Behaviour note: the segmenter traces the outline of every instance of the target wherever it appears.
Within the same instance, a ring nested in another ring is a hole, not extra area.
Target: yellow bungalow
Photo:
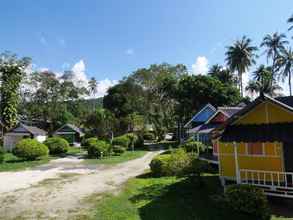
[[[267,195],[289,197],[293,198],[293,97],[281,97],[276,99],[262,95],[231,117],[225,124],[214,131],[213,140],[218,149],[219,167],[220,178],[223,185],[233,182],[239,184],[249,184],[262,187]]]

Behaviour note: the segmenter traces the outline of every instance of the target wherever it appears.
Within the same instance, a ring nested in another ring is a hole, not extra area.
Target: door
[[[283,144],[284,161],[285,168],[285,172],[293,172],[293,143],[286,142],[284,143]]]

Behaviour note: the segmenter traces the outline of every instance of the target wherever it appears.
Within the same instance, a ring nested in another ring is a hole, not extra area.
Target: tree
[[[267,63],[270,58],[272,59],[272,74],[275,75],[276,63],[277,58],[280,53],[281,50],[284,49],[284,45],[289,43],[288,42],[286,39],[286,38],[285,34],[278,34],[276,31],[273,35],[269,35],[269,34],[264,37],[262,42],[260,46],[266,48],[265,52],[267,55]]]
[[[250,93],[253,94],[267,94],[273,97],[277,96],[278,94],[277,92],[281,90],[281,88],[276,82],[273,75],[272,68],[270,67],[265,67],[264,65],[260,65],[254,73],[253,76],[253,80],[250,80],[248,84],[245,89]]]
[[[251,39],[246,37],[247,36],[243,36],[241,40],[237,40],[233,45],[228,47],[227,49],[226,56],[226,60],[227,64],[232,72],[233,72],[237,71],[238,75],[239,85],[241,95],[243,98],[243,91],[242,74],[246,72],[252,64],[255,64],[255,59],[256,55],[255,52],[257,49],[257,47],[251,45]]]
[[[89,80],[88,85],[88,91],[90,95],[95,96],[95,95],[97,92],[97,88],[98,84],[96,79],[93,77]],[[93,109],[95,109],[96,105],[95,107],[95,102],[93,102]]]
[[[293,65],[293,52],[291,48],[287,48],[289,49],[282,49],[280,54],[278,57],[276,62],[277,62],[278,69],[282,70],[281,71],[280,75],[283,81],[287,78],[288,78],[288,82],[290,94],[291,97],[292,93],[291,78],[291,77]]]
[[[18,106],[20,102],[20,85],[23,78],[25,74],[25,70],[31,62],[30,58],[25,57],[20,59],[18,59],[16,55],[8,53],[3,53],[5,54],[1,54],[0,61],[1,86],[1,117],[4,124],[7,130],[15,126],[18,120]]]
[[[211,67],[208,72],[208,75],[215,78],[219,80],[223,83],[234,84],[232,85],[236,84],[237,80],[233,74],[229,69],[227,69],[220,65],[216,64],[212,66]]]
[[[292,30],[293,28],[293,15],[292,13],[291,17],[288,18],[287,22],[291,25],[288,29],[288,30]]]

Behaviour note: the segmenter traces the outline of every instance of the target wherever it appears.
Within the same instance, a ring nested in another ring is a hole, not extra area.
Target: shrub
[[[81,144],[82,144],[83,147],[86,148],[91,145],[94,144],[96,144],[98,141],[98,139],[94,137],[89,138],[85,139],[84,139]]]
[[[205,149],[206,148],[205,145],[200,142],[194,141],[188,141],[182,145],[180,146],[182,147],[188,152],[196,152],[198,155],[201,151],[202,153]]]
[[[135,143],[135,146],[133,147],[138,148],[144,148],[144,141],[143,134],[142,133],[138,133],[137,135],[137,139]]]
[[[191,159],[184,149],[178,149],[172,151],[171,154],[166,154],[160,155],[156,157],[151,161],[150,166],[151,170],[155,177],[156,176],[168,176],[179,175],[183,175],[186,170],[190,165]]]
[[[150,132],[146,132],[143,134],[143,138],[146,140],[155,140],[156,139],[154,134]]]
[[[138,140],[138,136],[136,134],[132,133],[129,133],[124,135],[129,139],[130,144],[129,142],[129,148],[133,149],[134,148],[136,143]]]
[[[122,135],[122,136],[115,137],[112,142],[112,145],[118,145],[123,147],[127,149],[131,143],[130,139],[126,135]]]
[[[41,143],[34,139],[23,139],[17,143],[15,148],[12,151],[15,156],[28,160],[34,160],[40,157],[48,155],[48,153],[49,151],[47,146]]]
[[[124,147],[116,145],[115,144],[112,148],[112,150],[115,155],[119,155],[123,154],[126,150]]]
[[[49,149],[49,153],[54,155],[55,154],[60,154],[65,153],[67,152],[69,148],[69,144],[68,141],[60,137],[50,137],[52,138],[48,138],[44,143],[48,148]]]
[[[249,214],[258,218],[259,219],[267,220],[270,219],[270,211],[267,199],[262,190],[253,186],[249,185],[232,185],[228,186],[225,192],[225,199],[228,203],[228,206],[236,211],[244,213]]]
[[[91,158],[99,158],[103,156],[108,156],[110,154],[111,146],[110,144],[104,141],[97,141],[96,143],[92,143],[87,147],[88,155]]]
[[[4,162],[4,158],[5,152],[3,148],[1,146],[0,148],[0,163],[3,163]]]

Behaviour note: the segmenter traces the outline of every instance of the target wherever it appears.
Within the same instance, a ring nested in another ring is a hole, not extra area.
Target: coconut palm
[[[292,13],[291,17],[288,18],[287,22],[291,25],[288,29],[288,30],[292,30],[293,28],[293,15]]]
[[[260,65],[253,74],[253,80],[250,80],[248,84],[245,89],[250,93],[253,94],[258,94],[256,93],[263,94],[267,94],[273,97],[277,96],[279,91],[283,90],[282,89],[277,83],[273,76],[272,69],[271,67],[265,67],[264,65]]]
[[[98,86],[97,80],[93,77],[89,80],[88,85],[88,90],[89,94],[95,96],[95,95],[97,92],[97,84]],[[95,100],[92,100],[93,108],[94,110],[96,106]]]
[[[272,34],[274,35],[269,35],[269,34],[264,37],[262,42],[260,46],[266,48],[265,52],[267,56],[267,63],[271,57],[272,61],[272,73],[275,74],[276,60],[280,52],[280,50],[284,49],[284,45],[289,43],[288,42],[286,39],[286,38],[285,34],[280,34],[276,32]]]
[[[280,69],[280,77],[281,77],[283,81],[287,78],[288,78],[288,82],[290,94],[291,97],[292,93],[291,80],[291,76],[293,69],[293,52],[291,48],[286,48],[288,49],[282,49],[280,54],[277,59],[277,68]]]
[[[250,39],[245,36],[243,36],[241,40],[237,40],[233,45],[228,47],[227,49],[226,56],[226,61],[228,66],[232,72],[233,72],[237,71],[239,83],[240,92],[243,97],[243,89],[242,76],[249,68],[252,64],[255,64],[255,60],[256,56],[255,52],[257,49],[257,47],[251,45],[251,39]]]

